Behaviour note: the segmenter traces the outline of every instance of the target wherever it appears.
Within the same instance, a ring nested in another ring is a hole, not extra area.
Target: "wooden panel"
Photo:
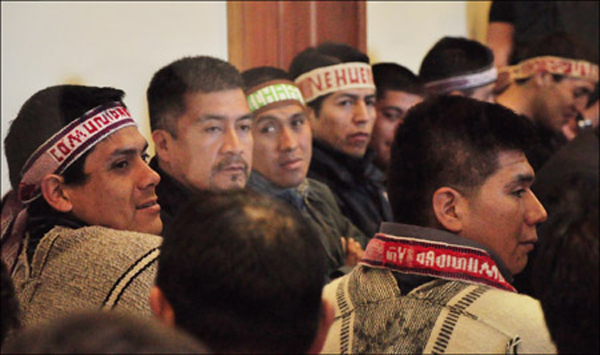
[[[343,2],[331,1],[272,1],[268,2],[256,1],[231,1],[227,3],[228,19],[228,35],[229,61],[242,71],[257,66],[267,65],[287,69],[294,56],[305,48],[326,41],[344,42],[366,52],[366,17],[364,1],[347,1]]]

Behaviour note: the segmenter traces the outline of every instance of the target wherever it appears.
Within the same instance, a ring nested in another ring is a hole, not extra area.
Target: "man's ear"
[[[321,352],[326,340],[329,329],[333,323],[334,315],[334,309],[327,301],[323,299],[322,302],[320,319],[318,329],[312,344],[308,352],[310,354],[317,354]]]
[[[171,148],[171,142],[174,138],[168,131],[161,129],[157,129],[151,132],[152,138],[154,142],[155,146],[155,150],[160,160],[167,163],[170,162]]]
[[[71,199],[69,198],[69,194],[65,191],[64,180],[62,176],[54,174],[48,174],[43,178],[40,186],[42,195],[48,204],[54,209],[60,212],[67,213],[72,211],[73,207]]]
[[[174,312],[171,306],[160,289],[155,285],[151,290],[149,297],[149,302],[151,310],[154,316],[163,322],[171,326],[175,326],[175,319]]]
[[[464,217],[466,212],[465,210],[467,201],[463,195],[453,188],[445,186],[438,189],[434,192],[432,199],[432,205],[434,213],[438,223],[447,230],[454,233],[459,233],[463,227]]]

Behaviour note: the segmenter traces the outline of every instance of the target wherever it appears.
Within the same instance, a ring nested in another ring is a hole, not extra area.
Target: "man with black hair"
[[[423,82],[429,95],[457,95],[469,97],[488,102],[494,102],[494,89],[497,78],[497,71],[494,65],[494,57],[492,52],[489,48],[474,40],[460,37],[443,37],[430,49],[423,59],[419,72],[419,77]]]
[[[382,181],[381,172],[375,168],[373,162],[374,154],[367,151],[375,120],[375,87],[368,56],[351,46],[337,43],[325,43],[315,47],[310,47],[299,53],[291,62],[289,72],[300,89],[308,107],[308,114],[313,136],[313,153],[308,176],[325,184],[331,189],[343,214],[369,238],[376,232],[380,223],[391,219],[391,212]]]
[[[83,312],[75,312],[51,321],[46,322],[24,329],[13,338],[7,341],[6,353],[19,354],[174,354],[208,354],[209,352],[203,345],[190,335],[161,323],[152,317],[140,317],[135,315],[117,312],[103,312],[96,309]]]
[[[25,325],[56,317],[76,309],[122,309],[132,312],[150,314],[146,299],[154,278],[155,266],[162,227],[155,189],[160,180],[160,176],[147,165],[147,142],[140,133],[122,100],[124,92],[118,89],[70,85],[58,85],[41,90],[27,100],[12,123],[4,142],[12,189],[2,203],[2,258],[11,270]]]
[[[242,73],[249,105],[254,115],[253,135],[254,139],[253,158],[253,170],[248,183],[249,188],[285,201],[298,210],[319,235],[328,266],[327,277],[335,278],[348,272],[361,258],[366,239],[360,230],[342,215],[329,188],[321,182],[307,178],[307,174],[312,154],[312,135],[307,116],[307,110],[301,92],[285,71],[272,67],[256,67]]]
[[[537,127],[538,145],[529,160],[536,171],[561,147],[568,141],[562,131],[570,122],[578,119],[578,115],[587,107],[591,96],[598,84],[598,58],[584,45],[571,35],[564,33],[553,33],[521,49],[517,56],[517,65],[503,68],[500,74],[499,85],[500,94],[497,98],[497,102],[531,119]]]
[[[155,145],[156,155],[149,164],[161,175],[162,183],[156,190],[162,208],[161,217],[167,227],[182,204],[195,192],[207,189],[216,190],[239,189],[244,188],[251,169],[252,155],[252,117],[242,89],[242,80],[238,71],[234,66],[220,59],[207,56],[198,56],[179,59],[162,68],[154,74],[147,91],[147,97],[152,135]]]
[[[459,96],[440,95],[413,107],[397,131],[392,148],[388,188],[395,223],[383,223],[379,232],[369,243],[360,264],[349,274],[325,286],[324,298],[335,304],[335,317],[324,350],[333,353],[539,353],[555,352],[546,327],[539,302],[527,296],[518,294],[511,284],[512,276],[522,270],[537,239],[536,226],[545,220],[546,212],[530,189],[535,175],[525,156],[533,129],[528,120],[501,106]]]
[[[216,353],[316,353],[320,351],[332,318],[331,308],[321,297],[326,268],[319,244],[319,238],[300,215],[285,202],[247,190],[229,191],[205,191],[192,198],[174,219],[172,228],[167,229],[160,255],[156,283],[150,295],[151,308],[157,317],[168,324],[179,327],[195,336]]]
[[[395,63],[379,63],[372,66],[373,76],[377,91],[376,94],[376,109],[377,117],[374,125],[373,132],[369,146],[376,154],[375,163],[383,172],[387,171],[389,165],[391,144],[394,136],[395,131],[402,122],[409,108],[422,101],[425,96],[425,90],[419,78],[408,69]]]

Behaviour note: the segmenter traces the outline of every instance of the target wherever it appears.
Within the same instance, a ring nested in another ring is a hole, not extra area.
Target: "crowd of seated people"
[[[2,352],[13,353],[515,353],[598,352],[598,293],[576,287],[598,282],[598,129],[576,132],[577,138],[564,136],[563,127],[597,100],[598,60],[569,35],[553,34],[523,50],[514,66],[495,67],[493,51],[479,42],[459,37],[442,37],[426,55],[417,74],[397,63],[372,63],[366,54],[344,43],[325,42],[297,53],[288,68],[260,66],[242,72],[225,60],[203,55],[178,58],[155,72],[146,91],[154,157],[147,156],[148,143],[131,116],[119,88],[63,84],[40,89],[23,104],[4,141],[12,189],[2,199]],[[587,155],[584,162],[576,159],[582,150]],[[543,247],[538,256],[532,253],[539,243]],[[584,269],[588,278],[574,276]]]

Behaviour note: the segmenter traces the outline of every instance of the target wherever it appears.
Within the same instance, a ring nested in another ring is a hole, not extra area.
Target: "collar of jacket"
[[[327,170],[331,172],[331,176],[337,176],[342,181],[351,185],[355,181],[362,181],[367,179],[371,179],[376,172],[373,162],[374,156],[374,152],[368,149],[366,153],[362,158],[353,157],[337,150],[326,143],[315,139],[313,142],[313,154],[311,162],[311,166],[321,171]]]
[[[300,209],[304,207],[305,201],[308,196],[309,184],[308,179],[305,178],[301,184],[295,187],[287,188],[279,187],[268,180],[261,174],[253,170],[248,181],[247,186],[255,191],[267,194],[274,197],[291,203],[295,208]]]

